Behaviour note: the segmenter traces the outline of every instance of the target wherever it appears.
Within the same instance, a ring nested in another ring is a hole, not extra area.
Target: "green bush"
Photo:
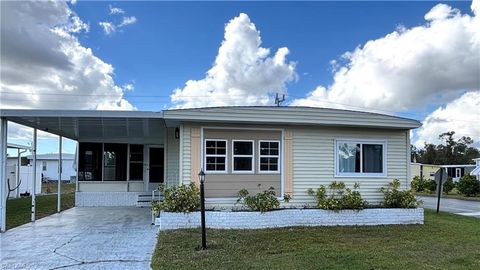
[[[241,203],[245,205],[254,211],[259,211],[263,213],[267,211],[270,211],[281,206],[277,198],[273,186],[268,189],[260,192],[254,195],[249,195],[249,192],[245,189],[241,189],[238,193],[238,197],[237,203]],[[261,187],[259,184],[259,189]]]
[[[181,212],[186,213],[198,210],[200,205],[200,195],[199,190],[195,184],[193,183],[187,185],[183,185],[168,187],[160,186],[160,190],[163,194],[163,201],[159,203],[152,202],[152,210],[155,212],[156,209],[171,212]]]
[[[437,187],[436,181],[428,179],[423,179],[425,178],[418,176],[416,176],[412,179],[411,184],[411,188],[417,192],[435,192]]]
[[[339,182],[333,181],[328,187],[328,192],[326,187],[322,185],[316,190],[311,189],[311,188],[306,191],[311,196],[315,197],[316,202],[318,208],[322,209],[331,210],[354,209],[359,210],[364,208],[367,203],[363,200],[361,194],[355,189],[359,189],[359,184],[355,183],[353,190],[346,187],[343,182]]]
[[[447,181],[444,184],[443,182],[442,188],[444,193],[449,194],[456,186],[451,177],[448,177]]]
[[[381,188],[380,190],[384,195],[384,200],[383,205],[388,208],[416,208],[419,204],[412,189],[408,190],[399,190],[401,184],[399,180],[395,179],[390,183],[388,188]]]
[[[480,181],[475,179],[475,177],[468,174],[465,174],[460,180],[457,186],[458,191],[466,196],[474,196],[478,194],[480,194]]]

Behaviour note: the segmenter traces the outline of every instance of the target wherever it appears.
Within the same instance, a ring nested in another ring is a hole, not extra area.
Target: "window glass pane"
[[[383,171],[383,146],[378,144],[364,144],[362,145],[363,165],[363,172],[366,173],[382,173]]]
[[[104,176],[104,181],[126,181],[127,148],[127,144],[104,144]]]
[[[79,172],[78,170],[79,177],[79,181],[102,181],[102,143],[85,143],[81,142],[79,145]]]
[[[225,157],[208,157],[207,155],[206,160],[206,170],[211,171],[224,171],[225,169]]]
[[[260,145],[260,154],[263,155],[269,155],[269,142],[261,142]]]
[[[360,144],[348,143],[341,143],[338,147],[338,160],[339,164],[338,168],[340,173],[351,173],[360,172]]]
[[[251,171],[252,169],[252,157],[234,157],[234,170],[237,171]]]
[[[234,155],[252,155],[253,151],[253,143],[251,142],[236,141],[235,143],[234,141]]]

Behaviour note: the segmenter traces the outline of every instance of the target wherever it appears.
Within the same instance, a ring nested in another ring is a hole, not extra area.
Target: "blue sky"
[[[284,2],[211,2],[203,3],[181,2],[79,2],[71,8],[85,21],[90,23],[90,32],[79,37],[82,44],[92,49],[96,55],[115,67],[115,80],[121,85],[134,82],[135,91],[126,94],[126,98],[140,110],[161,110],[165,106],[169,107],[171,90],[183,86],[188,79],[201,79],[212,65],[223,37],[224,26],[228,21],[242,12],[247,14],[261,32],[263,42],[262,46],[274,50],[285,45],[290,51],[288,59],[297,62],[298,81],[288,84],[288,91],[291,98],[304,96],[319,84],[328,85],[332,83],[330,60],[339,58],[343,53],[350,51],[369,40],[381,37],[393,31],[399,25],[411,27],[425,23],[424,16],[437,2],[304,2],[300,3]],[[121,8],[129,15],[134,16],[138,19],[137,23],[109,36],[105,35],[97,23],[113,17],[109,13],[109,6]],[[467,13],[471,13],[470,2],[441,2],[446,3]],[[166,97],[144,98],[135,95],[162,95]]]
[[[329,106],[360,110],[370,110],[418,119],[425,125],[413,133],[412,140],[419,146],[425,141],[438,143],[438,134],[454,129],[460,135],[470,136],[480,142],[480,115],[478,111],[480,96],[479,44],[471,42],[478,33],[470,29],[477,24],[480,5],[467,1],[442,2],[426,1],[378,2],[165,2],[159,1],[137,2],[78,1],[77,3],[27,2],[32,5],[27,10],[14,3],[2,3],[2,40],[11,42],[1,45],[4,70],[17,70],[4,75],[1,104],[6,108],[121,109],[160,110],[177,106],[205,106],[225,103],[208,103],[209,99],[220,98],[232,88],[248,85],[241,96],[247,103],[228,101],[225,105],[273,105],[271,89],[263,89],[266,85],[288,92],[286,105]],[[176,88],[187,102],[192,102],[192,94],[208,95],[211,86],[237,80],[233,75],[225,80],[207,77],[206,73],[216,68],[233,72],[250,66],[256,67],[260,78],[247,76],[206,98],[200,103],[175,103],[170,96]],[[55,152],[58,144],[57,140],[41,138],[38,153]],[[263,48],[271,50],[268,55],[259,57],[237,50],[246,49],[257,36],[263,44],[253,46],[253,54],[262,52]],[[263,64],[275,58],[284,46],[290,52],[284,55],[278,69]],[[100,24],[108,22],[115,29],[108,35]],[[253,79],[272,80],[273,84],[250,84]],[[75,144],[66,141],[65,152],[73,153]],[[228,43],[224,35],[228,26],[232,27]],[[234,58],[255,58],[246,64]],[[15,138],[8,141],[26,143],[30,140]],[[133,85],[134,90],[120,89],[127,84]],[[192,79],[195,86],[188,88],[185,83]],[[224,60],[232,58],[232,70]],[[70,65],[63,68],[60,63],[66,59]],[[31,82],[32,77],[49,79]],[[128,25],[120,26],[126,19],[131,19]],[[334,71],[331,60],[338,60]],[[32,55],[32,58],[22,58],[18,55]],[[22,134],[19,128],[13,128],[15,133]],[[349,51],[347,59],[340,57]],[[50,29],[61,29],[53,34]],[[31,71],[24,66],[33,66]]]

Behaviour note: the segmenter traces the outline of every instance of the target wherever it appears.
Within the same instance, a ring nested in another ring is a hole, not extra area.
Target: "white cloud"
[[[477,14],[473,16],[466,14],[461,15],[460,11],[444,4],[437,4],[425,16],[426,21],[424,25],[410,28],[399,27],[393,32],[381,38],[369,41],[364,45],[344,54],[342,58],[331,62],[334,73],[333,83],[329,86],[319,86],[305,98],[295,100],[292,105],[324,106],[333,107],[359,108],[398,111],[425,106],[429,104],[443,104],[453,100],[466,91],[480,90],[480,52],[480,20]],[[473,2],[472,9],[476,14],[478,9],[478,2]]]
[[[111,22],[105,21],[103,22],[99,22],[100,27],[101,27],[105,34],[110,35],[116,31],[116,26]]]
[[[122,9],[117,7],[112,7],[114,6],[109,5],[110,13],[111,15],[116,14],[123,14],[126,12]]]
[[[128,91],[133,91],[134,89],[134,85],[130,83],[128,83],[123,85],[122,84],[122,88],[125,92]]]
[[[111,35],[116,32],[118,31],[123,32],[119,29],[129,25],[134,24],[137,22],[137,18],[134,16],[122,16],[120,23],[117,19],[113,18],[113,21],[102,21],[98,23],[101,28],[106,35]],[[123,10],[123,9],[109,5],[109,14],[112,15],[123,15],[127,13]],[[114,16],[116,17],[118,18],[118,16]]]
[[[271,57],[270,50],[262,47],[260,33],[247,15],[242,13],[228,22],[225,27],[224,39],[219,49],[214,63],[203,79],[199,80],[189,80],[182,89],[175,89],[171,97],[172,105],[178,108],[212,106],[241,105],[273,105],[272,93],[277,92],[286,93],[286,83],[296,79],[295,63],[287,61],[286,57],[289,52],[288,48],[281,48]]]
[[[115,84],[113,67],[94,55],[91,49],[82,46],[74,34],[83,31],[88,31],[88,24],[83,23],[70,9],[66,2],[56,1],[49,2],[11,1],[1,1],[1,57],[2,61],[0,73],[2,79],[0,83],[1,89],[0,107],[5,108],[72,109],[111,109],[130,110],[135,108],[123,98],[123,89]]]
[[[417,140],[413,143],[417,146],[422,148],[425,142],[438,144],[440,142],[438,138],[439,134],[450,131],[456,131],[455,137],[459,138],[463,136],[469,136],[474,140],[476,147],[480,146],[480,91],[475,91],[473,92],[468,92],[446,105],[438,108],[428,116],[427,116],[423,122],[423,126],[417,130]]]
[[[118,27],[122,27],[132,24],[136,23],[137,21],[136,17],[132,16],[127,16],[129,17],[123,17],[122,21],[118,26]]]

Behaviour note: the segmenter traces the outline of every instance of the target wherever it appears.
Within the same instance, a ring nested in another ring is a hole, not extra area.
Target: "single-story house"
[[[386,186],[394,179],[399,179],[405,189],[410,186],[410,130],[422,125],[416,120],[374,113],[322,108],[298,107],[222,107],[166,110],[159,112],[121,111],[25,110],[1,110],[0,116],[3,121],[11,121],[78,141],[76,162],[78,170],[76,200],[77,206],[136,205],[142,196],[147,196],[162,183],[168,186],[199,182],[198,173],[203,169],[206,175],[205,182],[207,206],[231,207],[237,201],[237,192],[244,188],[252,192],[273,187],[280,199],[286,194],[291,195],[290,206],[303,206],[314,202],[313,197],[307,195],[307,189],[329,184],[333,181],[344,181],[349,188],[358,182],[362,196],[369,202],[374,204],[382,201],[383,197],[379,189]]]
[[[434,180],[436,172],[441,168],[441,165],[427,164],[412,162],[410,166],[411,166],[411,175],[412,179],[415,177],[420,177],[425,179]]]
[[[469,175],[476,176],[477,181],[478,180],[480,180],[480,158],[475,158],[477,159],[472,159],[476,162],[474,170],[471,171]]]
[[[18,163],[19,159],[16,157],[7,157],[7,179],[9,182],[12,189],[20,183],[19,187],[15,191],[10,193],[10,197],[19,197],[19,194],[26,192],[31,193],[33,190],[33,155],[29,155],[21,158],[25,161],[21,161],[20,167],[18,167]],[[41,193],[42,181],[58,181],[58,162],[59,164],[58,154],[37,154],[36,173],[36,183],[35,188],[37,194]],[[77,174],[74,168],[74,162],[75,154],[63,153],[62,156],[62,182],[74,182]],[[19,171],[19,178],[17,183],[17,174]]]
[[[440,167],[445,168],[448,176],[452,178],[454,182],[459,182],[460,178],[467,174],[468,175],[475,167],[475,165],[471,164],[461,164],[457,165],[443,165]]]

